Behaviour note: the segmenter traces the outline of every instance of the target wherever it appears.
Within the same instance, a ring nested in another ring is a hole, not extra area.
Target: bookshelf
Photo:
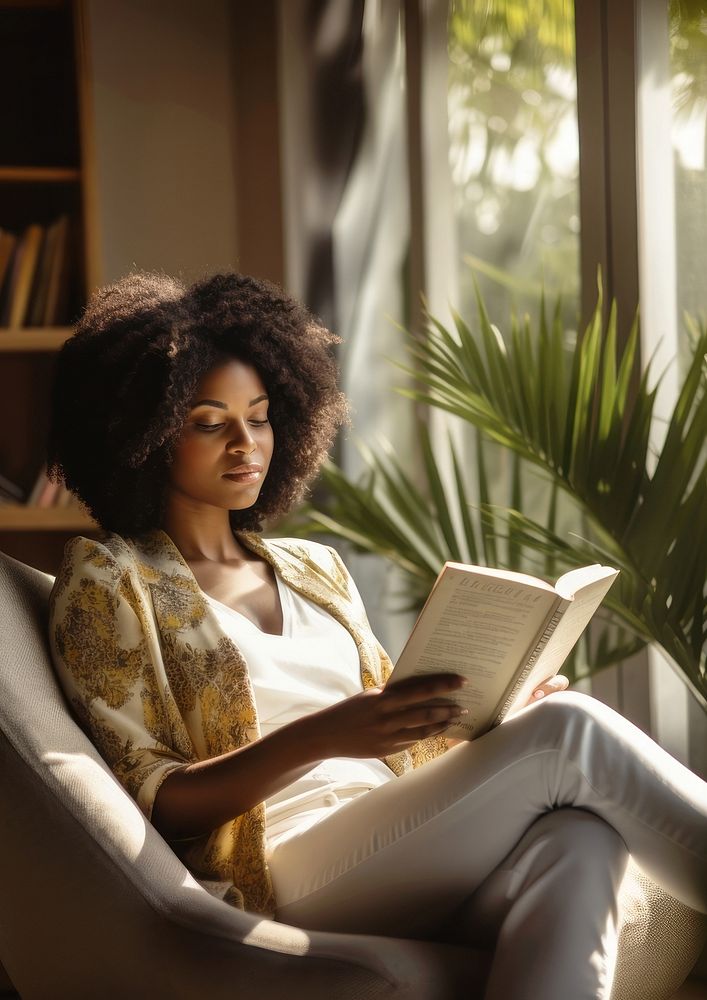
[[[90,289],[100,283],[96,268],[92,152],[83,0],[0,0],[0,82],[4,92],[18,96],[5,106],[0,144],[0,231],[5,234],[6,259],[0,287],[0,474],[29,495],[42,469],[49,418],[49,396],[55,355],[66,339]],[[0,504],[0,550],[49,572],[56,572],[66,540],[74,533],[95,534],[96,524],[77,506],[39,506],[5,501]]]
[[[66,167],[0,167],[0,182],[6,183],[10,182],[23,183],[54,183],[81,180],[81,172],[78,168]]]

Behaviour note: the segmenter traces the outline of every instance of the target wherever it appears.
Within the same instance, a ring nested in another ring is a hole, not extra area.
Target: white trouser
[[[631,723],[595,699],[572,691],[547,696],[472,743],[459,745],[424,766],[359,796],[274,848],[268,855],[280,920],[313,929],[415,936],[430,934],[476,893],[477,925],[492,928],[498,942],[486,996],[495,1000],[604,1000],[609,994],[615,958],[616,898],[628,851],[649,876],[682,902],[707,914],[707,784],[670,756]],[[549,810],[562,810],[537,823]]]

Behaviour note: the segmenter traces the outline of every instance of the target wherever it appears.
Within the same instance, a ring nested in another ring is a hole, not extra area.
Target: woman
[[[462,679],[450,673],[383,687],[392,665],[372,635],[356,588],[336,552],[314,542],[260,539],[261,522],[290,510],[311,481],[346,413],[329,347],[335,339],[300,305],[267,283],[230,273],[206,279],[187,289],[165,276],[135,274],[97,293],[57,360],[50,467],[80,497],[107,533],[97,542],[78,537],[70,542],[52,594],[50,636],[57,672],[77,716],[121,782],[194,873],[232,904],[310,928],[431,936],[464,905],[471,937],[496,944],[487,997],[608,998],[615,955],[616,898],[629,851],[657,882],[688,905],[707,913],[707,786],[621,717],[591,698],[560,691],[567,681],[558,678],[536,693],[534,703],[479,740],[450,747],[443,731],[460,714],[451,697]]]

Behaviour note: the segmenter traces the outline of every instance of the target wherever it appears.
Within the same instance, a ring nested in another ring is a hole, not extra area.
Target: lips
[[[251,483],[257,481],[262,474],[263,470],[261,465],[253,463],[254,464],[242,464],[237,466],[222,475],[234,482],[243,483]]]

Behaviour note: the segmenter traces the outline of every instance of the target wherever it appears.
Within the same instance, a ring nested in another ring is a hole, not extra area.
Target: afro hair
[[[301,499],[316,474],[346,416],[346,400],[337,385],[338,369],[331,350],[337,339],[298,301],[270,282],[235,273],[216,274],[187,287],[164,274],[135,272],[97,291],[89,301],[73,335],[59,353],[55,372],[48,454],[48,472],[78,496],[104,530],[132,537],[162,526],[171,457],[201,378],[215,366],[232,357],[254,366],[268,391],[275,446],[269,472],[257,501],[251,508],[229,512],[233,529],[262,531],[262,521],[284,515]]]

